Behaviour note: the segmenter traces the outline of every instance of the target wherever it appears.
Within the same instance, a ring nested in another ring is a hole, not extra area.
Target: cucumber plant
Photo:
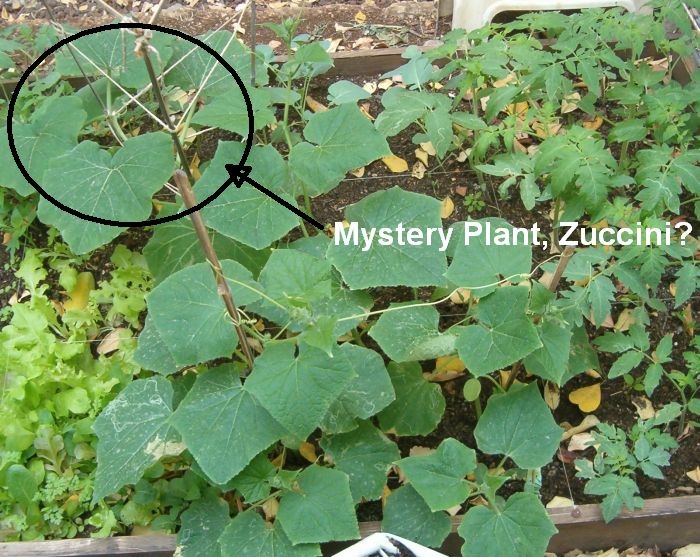
[[[92,504],[136,494],[130,513],[147,512],[152,498],[146,479],[186,478],[196,499],[178,518],[180,555],[238,555],[317,556],[322,543],[358,538],[357,504],[384,499],[383,527],[427,545],[439,546],[450,531],[450,510],[464,509],[462,555],[542,556],[555,529],[533,487],[505,498],[498,493],[508,481],[535,477],[557,452],[562,433],[539,390],[540,381],[561,385],[590,369],[602,370],[597,351],[624,352],[608,373],[609,380],[634,371],[645,357],[648,392],[667,378],[695,397],[695,385],[662,367],[670,357],[669,340],[661,340],[651,356],[647,312],[665,309],[657,292],[668,267],[677,273],[675,304],[686,304],[697,289],[696,246],[681,244],[568,250],[538,264],[530,245],[497,246],[478,238],[466,242],[459,222],[446,253],[432,246],[337,246],[323,233],[312,235],[297,217],[258,190],[230,187],[198,213],[196,225],[184,219],[158,225],[143,252],[156,282],[146,298],[147,313],[133,359],[148,372],[128,384],[95,420],[97,466]],[[201,36],[250,83],[253,63],[257,83],[250,89],[255,137],[248,159],[254,178],[290,204],[311,210],[310,200],[336,189],[348,172],[391,154],[387,138],[412,129],[414,143],[430,143],[443,161],[470,148],[467,164],[477,166],[486,191],[488,175],[502,178],[500,196],[516,185],[526,210],[552,202],[554,228],[565,217],[653,226],[697,199],[697,81],[683,87],[664,82],[641,56],[640,36],[627,29],[644,29],[673,65],[695,39],[667,40],[661,30],[671,8],[660,5],[656,17],[593,10],[566,17],[547,13],[466,34],[455,30],[433,51],[407,50],[400,74],[405,87],[393,87],[382,95],[382,110],[373,123],[356,105],[366,94],[344,81],[329,90],[330,109],[310,114],[305,101],[312,80],[333,66],[324,46],[297,35],[295,21],[270,25],[287,49],[288,59],[279,65],[265,46],[252,54],[227,30]],[[20,95],[13,125],[16,145],[30,173],[52,194],[77,210],[111,220],[142,220],[179,211],[183,206],[165,185],[178,167],[188,175],[196,199],[206,199],[230,177],[225,165],[241,160],[248,123],[243,95],[233,94],[226,71],[182,41],[119,30],[77,39],[72,50],[58,54],[47,75],[70,75],[81,67],[96,78],[89,88],[73,91],[58,83],[37,92],[35,83]],[[433,433],[446,411],[442,390],[424,376],[421,362],[445,356],[458,356],[473,379],[491,387],[476,393],[480,417],[474,431],[475,448],[448,437],[431,454],[401,457],[396,437]],[[440,201],[396,186],[370,195],[345,208],[345,218],[364,227],[442,228]],[[73,251],[84,255],[116,239],[125,229],[76,219],[41,198],[37,218],[56,228]],[[11,161],[6,134],[0,135],[0,183],[23,197],[34,195]],[[628,482],[637,463],[623,466],[602,455],[591,473],[590,493],[600,493],[600,477]],[[602,334],[592,343],[618,302],[633,306],[637,325],[626,335]],[[471,292],[461,320],[445,319],[439,311],[455,290]],[[372,297],[378,288],[409,287],[416,297],[380,307]],[[211,160],[198,166],[193,155],[201,136],[215,133],[222,137]],[[628,489],[613,506],[606,501],[606,519],[638,501]],[[623,61],[607,43],[617,35],[632,57]],[[595,119],[577,122],[562,107],[575,101],[576,110]],[[657,431],[641,425],[631,435],[635,444]],[[483,221],[509,230],[512,224],[493,217]],[[534,32],[557,40],[546,50]],[[418,288],[431,290],[431,302],[418,297]],[[610,130],[585,124],[600,117]],[[657,435],[654,440],[670,450],[669,440]],[[602,435],[617,439],[615,430],[601,428]],[[602,452],[615,456],[623,450],[612,446]],[[539,282],[541,269],[554,277]]]

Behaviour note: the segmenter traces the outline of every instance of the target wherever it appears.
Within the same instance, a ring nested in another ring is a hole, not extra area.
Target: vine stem
[[[159,106],[160,111],[164,121],[167,125],[167,131],[171,136],[179,157],[181,165],[190,184],[194,183],[194,179],[186,156],[181,142],[176,129],[172,122],[169,111],[166,104],[153,66],[148,52],[149,46],[147,37],[144,35],[141,40],[137,43],[136,51],[137,55],[143,58],[152,87],[153,92]]]
[[[218,287],[218,292],[224,301],[227,311],[233,322],[240,344],[248,364],[252,370],[254,359],[253,353],[241,324],[239,311],[235,303],[230,287],[223,274],[219,260],[201,215],[198,211],[193,211],[190,215],[197,237],[206,257],[212,268]],[[181,170],[175,170],[174,179],[186,208],[191,209],[197,205],[188,176]]]

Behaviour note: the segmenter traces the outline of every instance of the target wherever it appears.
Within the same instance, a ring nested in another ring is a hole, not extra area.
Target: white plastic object
[[[448,557],[443,554],[411,541],[389,533],[375,533],[334,555],[333,557],[366,557],[375,554],[385,555],[387,557],[393,557],[399,554],[396,546],[392,544],[392,540],[396,540],[414,553],[416,557]]]
[[[506,11],[528,11],[551,10],[561,10],[619,6],[634,12],[640,11],[648,0],[454,0],[452,26],[454,28],[461,28],[471,31],[490,23],[496,14]]]

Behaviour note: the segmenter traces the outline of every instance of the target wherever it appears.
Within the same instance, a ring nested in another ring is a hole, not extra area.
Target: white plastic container
[[[490,23],[496,14],[506,11],[525,11],[558,10],[621,6],[629,11],[640,11],[647,0],[453,0],[453,11],[452,28],[463,28],[469,31],[479,28]]]
[[[392,543],[392,539],[398,541],[407,549],[413,552],[416,557],[448,557],[443,554],[426,547],[389,533],[375,533],[334,555],[333,557],[365,557],[377,554],[388,557],[392,557],[398,554],[398,548]]]

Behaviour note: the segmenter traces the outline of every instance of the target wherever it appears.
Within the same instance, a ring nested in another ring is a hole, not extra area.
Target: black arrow
[[[238,189],[246,182],[258,190],[271,198],[323,232],[324,226],[319,222],[283,199],[279,196],[254,180],[250,176],[253,167],[247,165],[225,164],[225,167],[229,174],[229,178],[224,185],[234,184]]]

